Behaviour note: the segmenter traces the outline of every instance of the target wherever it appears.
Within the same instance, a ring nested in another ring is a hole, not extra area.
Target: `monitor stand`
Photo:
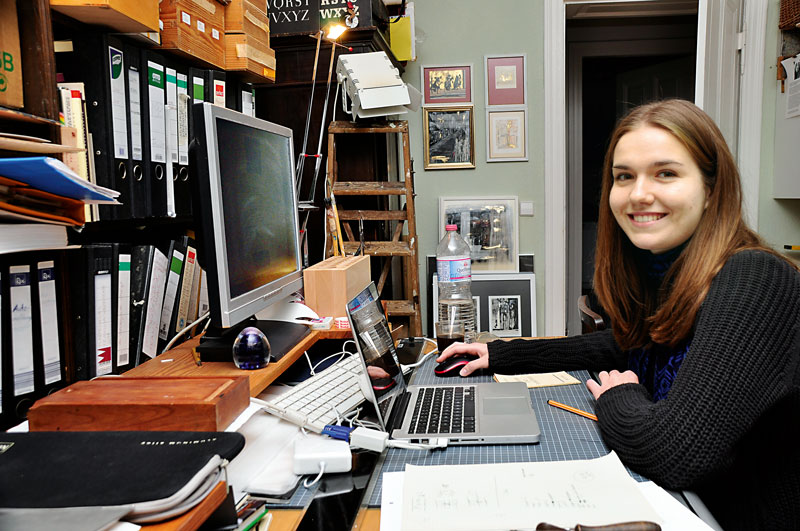
[[[253,318],[229,328],[210,327],[202,337],[199,344],[196,348],[202,362],[212,361],[233,362],[232,347],[239,332],[246,327],[253,326],[261,330],[268,339],[270,346],[270,361],[278,361],[301,341],[311,330],[309,326],[298,323],[274,320],[257,320]]]

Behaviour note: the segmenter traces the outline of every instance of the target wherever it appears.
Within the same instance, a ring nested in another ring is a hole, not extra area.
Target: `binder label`
[[[159,328],[159,317],[161,313],[164,297],[165,284],[168,266],[168,260],[164,254],[156,248],[154,251],[153,263],[147,298],[147,310],[145,320],[142,343],[142,353],[151,358],[156,356]]]
[[[150,134],[151,162],[162,163],[166,162],[166,141],[164,100],[165,82],[164,67],[152,61],[148,61],[148,75]]]
[[[177,250],[174,250],[169,269],[166,288],[159,329],[159,339],[166,340],[169,338],[169,328],[177,294],[178,286],[180,282],[180,276],[183,268],[184,254]]]
[[[58,323],[57,301],[56,296],[55,265],[53,261],[38,262],[38,280],[42,346],[43,352],[45,384],[51,384],[61,380],[61,371],[60,348],[58,329],[53,323]]]
[[[10,276],[10,293],[12,349],[14,396],[19,396],[34,391],[33,344],[33,329],[31,295],[30,266],[11,266],[9,270]]]
[[[182,330],[188,323],[188,314],[192,289],[194,279],[196,260],[196,251],[192,246],[187,246],[186,262],[184,266],[183,278],[181,284],[181,291],[175,330],[173,331],[176,333]]]
[[[177,78],[178,106],[178,163],[182,165],[188,165],[189,161],[188,156],[189,133],[188,128],[188,115],[190,102],[191,98],[188,95],[188,75],[178,73]]]
[[[192,77],[192,98],[201,102],[205,100],[204,79],[200,77]]]
[[[117,367],[128,365],[129,361],[130,315],[131,273],[131,254],[119,254],[118,275],[118,287],[117,310],[118,319],[117,324]]]
[[[166,68],[166,102],[169,107],[168,112],[168,129],[169,141],[168,145],[169,155],[174,165],[178,163],[178,131],[179,127],[178,122],[178,98],[177,77],[175,69]]]
[[[218,106],[225,107],[226,100],[225,93],[225,81],[219,80],[214,80],[214,99],[213,103]]]
[[[97,376],[109,374],[112,370],[112,321],[111,298],[111,271],[104,271],[94,276],[94,292],[95,298],[94,302],[95,344],[95,367]]]
[[[139,78],[139,72],[134,68],[129,68],[128,77],[129,83],[128,88],[130,104],[131,144],[131,158],[134,160],[142,161],[143,157],[142,131],[141,124],[141,112]]]
[[[124,59],[124,53],[121,51],[110,46],[108,48],[109,55],[110,77],[109,81],[111,90],[111,107],[113,126],[113,134],[114,152],[116,158],[127,159],[128,155],[127,124],[127,114],[125,98]]]

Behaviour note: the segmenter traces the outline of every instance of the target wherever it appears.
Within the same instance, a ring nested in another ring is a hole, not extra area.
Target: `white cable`
[[[405,374],[407,369],[411,369],[416,367],[420,365],[425,362],[425,361],[431,354],[438,353],[438,349],[433,351],[429,352],[422,356],[416,363],[405,365],[399,365]]]
[[[405,441],[389,440],[389,434],[385,432],[361,427],[358,427],[350,433],[350,444],[351,448],[361,448],[374,451],[381,452],[387,447],[394,448],[400,448],[414,450],[430,450],[440,448],[445,448],[447,445],[447,439],[443,438],[434,438],[430,444],[413,443]]]
[[[307,350],[304,354],[306,360],[309,366],[310,370],[310,374],[311,376],[315,376],[314,366],[312,364],[309,356],[307,352]]]
[[[170,349],[181,336],[185,333],[191,329],[200,322],[210,316],[210,312],[206,312],[200,317],[196,320],[182,329],[170,340],[162,351],[162,353]]]
[[[305,488],[309,488],[318,482],[321,478],[324,473],[326,465],[325,461],[320,461],[320,471],[314,480],[310,483],[308,483],[308,478],[304,480],[303,484]]]

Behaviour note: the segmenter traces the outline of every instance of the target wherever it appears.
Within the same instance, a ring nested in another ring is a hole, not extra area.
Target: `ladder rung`
[[[357,220],[361,219],[368,220],[407,220],[407,212],[404,210],[338,210],[339,220]]]
[[[366,125],[345,121],[335,121],[330,123],[328,130],[329,133],[400,133],[408,131],[408,121],[399,121],[379,122]]]
[[[389,315],[400,315],[407,316],[414,315],[416,312],[415,308],[412,302],[408,300],[387,300],[386,303],[386,310]]]
[[[396,242],[388,241],[364,241],[364,250],[365,254],[373,256],[411,256],[411,250],[407,242],[403,241]],[[345,253],[352,254],[359,248],[360,242],[349,241],[344,243]]]
[[[334,195],[406,195],[406,187],[404,182],[390,182],[380,181],[372,182],[346,181],[344,182],[336,182],[333,187]]]

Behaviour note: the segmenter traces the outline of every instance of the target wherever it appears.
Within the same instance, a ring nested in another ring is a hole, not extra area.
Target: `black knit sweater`
[[[800,529],[800,274],[782,260],[766,252],[744,251],[732,256],[714,280],[697,316],[691,345],[667,397],[655,403],[641,384],[623,384],[607,390],[597,401],[596,410],[603,439],[627,466],[669,489],[690,489],[698,493],[724,529]],[[506,374],[579,369],[602,370],[627,369],[626,354],[619,349],[610,330],[562,339],[498,341],[489,344],[489,362],[491,371]]]

